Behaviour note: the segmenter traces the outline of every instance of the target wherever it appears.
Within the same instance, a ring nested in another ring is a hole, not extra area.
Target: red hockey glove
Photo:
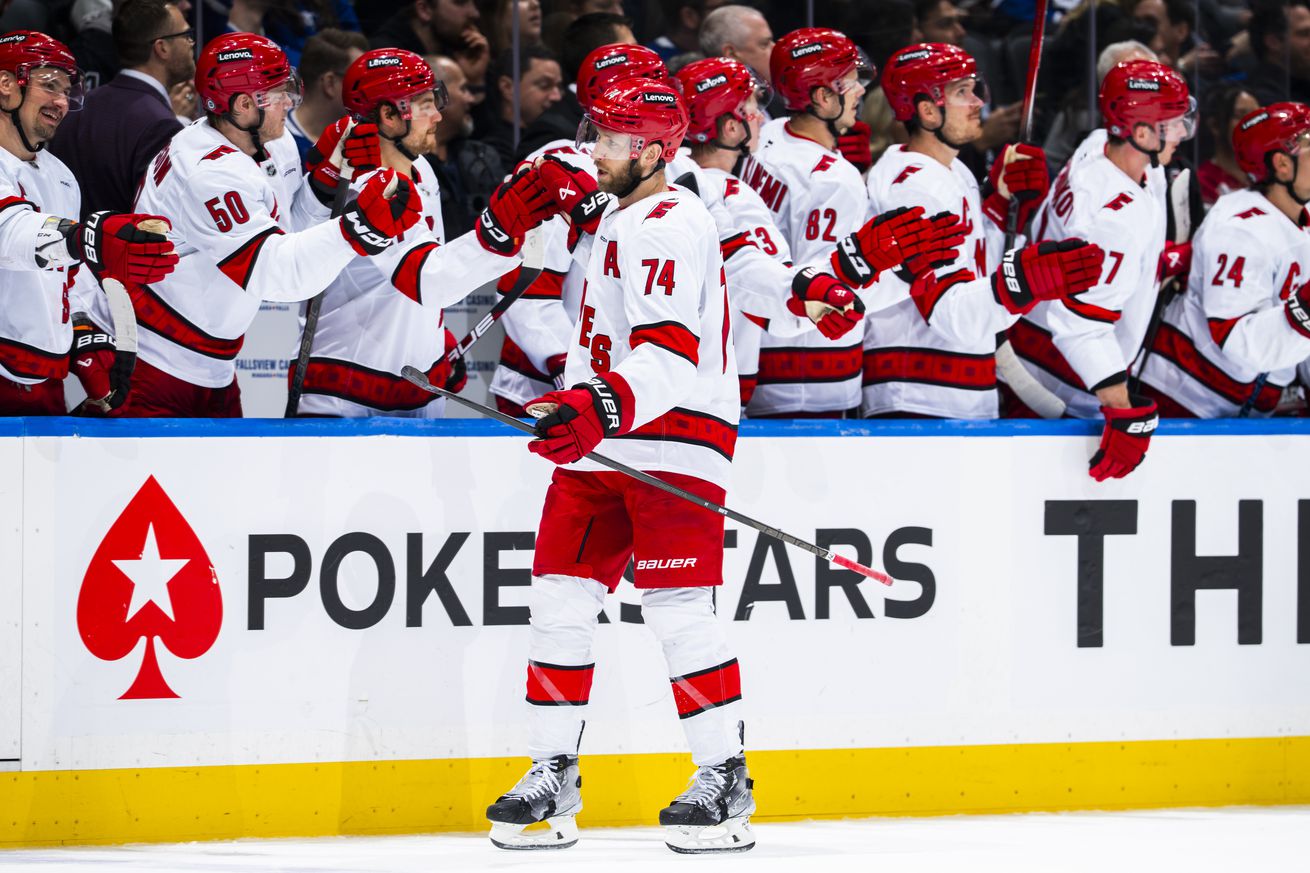
[[[1049,173],[1044,152],[1040,147],[1022,144],[1011,144],[1003,149],[992,164],[982,210],[999,227],[1005,230],[1007,217],[1011,204],[1017,201],[1019,228],[1024,228],[1049,189]]]
[[[868,124],[862,121],[856,121],[847,132],[837,137],[837,149],[847,161],[862,173],[868,170],[873,164],[871,145],[872,130]]]
[[[124,403],[130,390],[130,377],[135,365],[136,354],[126,352],[118,352],[113,338],[90,321],[77,316],[74,320],[71,366],[88,397],[77,410],[78,414],[106,414]]]
[[[558,211],[568,215],[571,224],[581,232],[594,233],[610,199],[609,195],[598,190],[596,180],[584,171],[575,168],[555,156],[546,155],[538,168],[540,183],[554,197]]]
[[[849,288],[831,276],[820,272],[814,267],[808,267],[796,273],[792,283],[792,296],[786,300],[787,309],[799,317],[809,318],[827,339],[837,339],[852,330],[864,316],[865,306],[862,300]]]
[[[450,368],[449,374],[446,378],[443,386],[448,392],[459,393],[467,385],[467,366],[463,356],[458,356],[449,364]],[[444,360],[449,361],[449,353],[458,345],[458,339],[447,327],[444,331],[445,337]]]
[[[588,454],[606,437],[625,432],[631,427],[631,393],[625,380],[615,372],[594,377],[567,390],[550,392],[526,404],[525,409],[531,414],[544,411],[533,407],[556,405],[554,409],[539,419],[536,425],[537,438],[529,443],[529,450],[557,464],[573,463]]]
[[[1166,279],[1178,276],[1187,276],[1190,270],[1192,254],[1191,242],[1166,243],[1158,263],[1157,281],[1162,281]]]
[[[873,282],[881,271],[900,265],[904,259],[900,246],[901,235],[909,237],[915,229],[928,223],[922,218],[923,209],[900,207],[877,215],[856,231],[841,240],[831,256],[832,272],[838,279],[853,287],[863,287]]]
[[[347,115],[325,128],[318,140],[306,154],[305,163],[311,187],[318,199],[329,206],[334,198],[343,163],[350,165],[350,180],[380,167],[382,163],[380,141],[376,123],[357,123]]]
[[[1310,339],[1310,281],[1298,287],[1288,298],[1284,307],[1285,315],[1291,327],[1303,337]]]
[[[926,270],[918,275],[911,284],[910,295],[925,322],[929,321],[937,303],[951,288],[960,283],[975,281],[976,275],[968,269],[958,269],[943,277],[939,277],[931,270]]]
[[[68,229],[67,244],[70,255],[81,260],[99,278],[108,277],[144,285],[155,282],[170,274],[179,260],[173,246],[163,233],[172,227],[167,219],[157,215],[119,213],[100,211],[90,215],[84,222],[70,225]]]
[[[339,220],[343,235],[352,248],[361,256],[377,255],[391,246],[410,228],[418,222],[422,205],[420,197],[408,178],[388,168],[379,171],[368,179],[356,200],[349,205]]]
[[[897,270],[898,275],[906,281],[910,281],[924,272],[946,266],[956,261],[960,257],[959,249],[966,237],[966,226],[959,217],[949,212],[941,212],[917,224],[898,237],[901,253],[905,261]]]
[[[1138,467],[1146,454],[1152,433],[1158,425],[1158,414],[1156,402],[1136,395],[1129,397],[1133,407],[1126,409],[1101,407],[1105,422],[1099,449],[1089,461],[1089,474],[1098,481],[1104,481],[1109,478],[1123,478]]]
[[[543,187],[539,173],[530,166],[522,169],[495,189],[476,224],[477,241],[488,251],[505,256],[513,255],[521,247],[523,235],[557,212],[555,197]]]
[[[1063,299],[1085,291],[1098,282],[1105,254],[1099,247],[1076,238],[1057,241],[1049,241],[1007,251],[992,278],[993,297],[1012,314],[1026,314],[1042,300]]]

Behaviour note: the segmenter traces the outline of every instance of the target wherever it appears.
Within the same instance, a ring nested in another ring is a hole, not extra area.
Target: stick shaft
[[[1036,5],[1029,54],[1021,116],[1019,135],[1020,143],[1029,143],[1032,136],[1032,122],[1034,111],[1035,95],[1044,37],[1048,0],[1036,0]],[[1012,195],[1007,214],[1004,246],[1006,250],[1012,248],[1019,232],[1018,223],[1019,211]]]
[[[495,304],[447,354],[447,361],[453,365],[456,360],[465,356],[469,350],[504,314],[512,304],[522,297],[540,274],[542,270],[542,246],[541,231],[534,228],[524,240],[524,260],[519,275],[510,291],[501,296]]]
[[[297,416],[299,400],[303,392],[303,385],[315,335],[325,291],[321,291],[310,299],[306,312],[306,321],[302,334],[301,342],[294,368],[284,417],[291,418]],[[346,177],[345,168],[343,167],[337,181],[331,213],[331,221],[340,218],[344,211],[350,184]]]

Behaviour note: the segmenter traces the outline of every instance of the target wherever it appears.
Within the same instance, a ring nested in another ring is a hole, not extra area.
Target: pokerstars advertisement
[[[169,438],[32,437],[0,440],[0,463],[23,474],[0,483],[1,596],[22,608],[0,616],[0,695],[22,705],[0,707],[0,758],[19,758],[28,770],[520,755],[526,741],[524,687],[531,558],[550,465],[527,452],[521,437],[352,436]],[[893,574],[892,587],[870,583],[731,521],[725,535],[725,584],[717,593],[717,610],[742,666],[744,715],[752,748],[788,749],[1301,735],[1310,728],[1310,493],[1283,465],[1309,448],[1304,437],[1163,437],[1141,470],[1125,481],[1097,484],[1084,473],[1093,437],[744,437],[727,502],[738,510]],[[685,750],[659,647],[641,623],[640,593],[624,582],[601,615],[585,751],[639,753]]]

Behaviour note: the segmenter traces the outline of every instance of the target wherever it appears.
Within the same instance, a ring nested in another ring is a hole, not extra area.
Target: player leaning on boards
[[[1296,377],[1296,366],[1310,356],[1310,236],[1306,231],[1306,205],[1310,200],[1310,108],[1300,103],[1276,103],[1247,115],[1235,127],[1232,136],[1236,160],[1252,182],[1250,188],[1221,196],[1207,215],[1192,243],[1192,262],[1187,292],[1171,302],[1141,374],[1143,393],[1155,399],[1166,416],[1206,418],[1273,414],[1284,387]]]
[[[131,289],[141,332],[135,388],[120,414],[133,416],[240,417],[241,409],[234,360],[262,300],[296,302],[316,295],[356,257],[384,253],[419,217],[419,201],[410,182],[388,169],[372,176],[340,218],[332,220],[309,186],[292,137],[285,132],[285,116],[300,100],[297,81],[284,53],[271,40],[248,33],[229,33],[208,43],[197,62],[196,86],[207,117],[181,130],[155,159],[137,196],[137,209],[168,216],[181,262],[163,280],[133,283]]]
[[[1114,66],[1102,82],[1099,102],[1108,138],[1103,148],[1080,148],[1061,173],[1035,220],[1037,239],[1046,240],[1076,235],[1100,246],[1107,253],[1099,283],[1077,298],[1041,303],[1010,328],[1011,345],[1038,382],[1065,403],[1070,416],[1090,419],[1102,414],[1105,422],[1100,445],[1089,464],[1089,473],[1099,481],[1127,476],[1142,462],[1158,419],[1156,402],[1128,391],[1128,369],[1141,349],[1158,293],[1157,277],[1166,234],[1166,182],[1161,164],[1168,163],[1178,143],[1193,135],[1196,106],[1182,77],[1155,61],[1132,60]],[[1084,145],[1098,141],[1094,130]]]
[[[89,398],[80,411],[103,413],[122,405],[129,391],[132,361],[128,355],[116,355],[108,304],[96,278],[154,282],[169,272],[178,259],[164,236],[138,229],[136,224],[159,216],[98,212],[80,224],[80,189],[70,170],[44,148],[68,112],[80,109],[83,98],[82,74],[65,45],[37,31],[15,31],[0,37],[0,203],[0,415],[61,415],[66,412],[63,383],[72,365]]]
[[[343,79],[342,100],[350,114],[327,128],[307,157],[311,185],[323,204],[332,203],[339,177],[338,151],[355,173],[354,189],[361,191],[379,166],[393,171],[414,188],[420,220],[398,236],[396,244],[373,256],[352,258],[327,287],[298,406],[301,415],[354,417],[380,415],[426,418],[441,416],[444,404],[398,375],[407,364],[424,371],[431,382],[457,392],[466,379],[462,358],[454,368],[446,358],[456,339],[442,324],[442,309],[516,267],[523,232],[549,215],[552,203],[537,186],[535,174],[522,174],[496,191],[478,228],[445,243],[437,176],[423,155],[433,150],[436,126],[447,97],[444,86],[419,54],[387,47],[367,52],[349,65]],[[525,192],[538,209],[533,215],[522,210]]]
[[[718,238],[713,219],[694,193],[667,185],[663,170],[684,137],[689,118],[677,92],[665,83],[640,81],[611,88],[587,109],[580,138],[591,146],[601,189],[617,198],[595,229],[580,239],[574,254],[586,265],[586,292],[565,368],[566,390],[550,392],[527,406],[542,415],[531,450],[560,466],[546,494],[533,566],[527,695],[531,768],[517,785],[488,808],[493,843],[506,848],[565,847],[578,839],[574,817],[581,807],[578,753],[593,673],[592,644],[604,595],[616,587],[631,556],[635,561],[635,585],[642,593],[643,619],[662,645],[678,710],[697,769],[688,789],[659,814],[669,847],[684,852],[742,850],[754,844],[748,821],[755,805],[743,755],[739,670],[713,609],[712,587],[722,582],[723,517],[580,458],[599,445],[607,455],[716,502],[722,502],[736,440],[738,392]],[[524,834],[525,825],[546,819],[551,827],[545,835]]]

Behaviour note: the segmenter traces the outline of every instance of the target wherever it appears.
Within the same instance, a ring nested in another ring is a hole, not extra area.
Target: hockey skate
[[[752,791],[753,782],[748,776],[744,757],[738,756],[714,767],[704,766],[698,768],[687,789],[660,813],[660,824],[664,827],[666,844],[674,852],[691,854],[700,853],[746,851],[755,845],[755,837],[749,823],[749,817],[756,809]]]
[[[529,770],[510,791],[503,795],[487,809],[487,817],[491,823],[490,840],[498,848],[514,850],[561,849],[573,846],[579,838],[574,816],[582,809],[580,790],[581,783],[577,756],[558,755],[552,758],[534,762]],[[525,833],[526,827],[544,821],[547,829]]]

